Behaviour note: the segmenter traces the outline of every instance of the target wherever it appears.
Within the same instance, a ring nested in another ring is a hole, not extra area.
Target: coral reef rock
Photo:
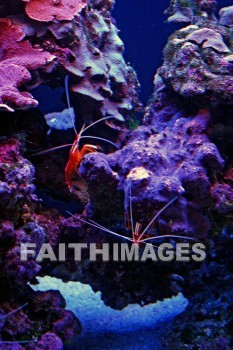
[[[165,233],[195,235],[208,232],[210,225],[207,215],[210,207],[214,208],[214,197],[218,201],[215,196],[211,196],[211,189],[214,184],[210,177],[222,172],[224,166],[224,162],[216,146],[206,136],[210,116],[208,112],[201,109],[196,116],[187,116],[177,113],[168,124],[158,133],[150,126],[141,126],[130,135],[130,139],[126,146],[111,155],[94,154],[88,155],[81,164],[80,172],[87,182],[90,190],[92,203],[98,214],[103,217],[114,217],[114,212],[120,212],[119,204],[124,209],[122,201],[112,201],[112,197],[118,199],[117,191],[121,190],[125,191],[125,209],[129,208],[129,182],[132,188],[132,200],[135,216],[135,221],[142,219],[145,225],[158,210],[176,196],[180,199],[164,213],[159,217],[160,229]],[[109,214],[109,205],[109,201],[113,210]],[[103,207],[99,203],[106,203]]]
[[[52,340],[58,346],[53,349],[62,349],[62,340],[68,340],[80,332],[80,323],[70,311],[65,311],[65,302],[59,292],[49,291],[45,293],[35,293],[31,288],[27,286],[27,282],[33,279],[40,272],[41,267],[32,255],[26,260],[22,259],[21,243],[35,243],[38,254],[41,247],[56,230],[56,220],[53,220],[54,228],[49,227],[46,217],[39,213],[40,207],[40,201],[34,193],[35,187],[32,182],[34,175],[34,168],[30,162],[21,156],[19,141],[12,139],[1,138],[0,143],[1,150],[0,159],[0,210],[1,214],[0,221],[0,276],[2,283],[0,294],[0,331],[1,341],[12,341],[10,350],[14,345],[16,349],[24,349],[24,345],[17,345],[17,340],[29,340],[25,345],[27,349],[47,349],[48,342]],[[5,349],[9,345],[2,343],[0,347]],[[13,313],[22,305],[26,305],[22,309]],[[51,223],[51,212],[49,216]]]
[[[168,16],[168,22],[194,23],[198,20],[207,19],[213,19],[215,15],[213,15],[217,2],[216,0],[171,0],[170,6],[165,12]]]
[[[233,89],[233,80],[232,76],[233,68],[232,56],[233,50],[231,38],[232,34],[231,29],[224,25],[228,25],[230,16],[230,9],[220,11],[220,23],[215,19],[211,20],[207,19],[200,21],[196,20],[190,25],[174,33],[170,38],[164,50],[164,64],[157,72],[167,87],[187,100],[191,99],[196,102],[198,106],[209,106],[223,103],[232,105]]]
[[[233,6],[229,6],[229,7],[222,8],[219,13],[220,19],[220,24],[224,25],[225,26],[233,26]]]

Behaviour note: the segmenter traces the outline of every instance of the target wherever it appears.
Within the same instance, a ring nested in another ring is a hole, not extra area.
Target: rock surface
[[[48,349],[48,342],[53,339],[55,349],[62,349],[62,340],[68,340],[81,331],[80,323],[70,311],[65,311],[65,302],[62,296],[57,291],[50,291],[43,293],[35,292],[27,286],[27,282],[34,279],[42,267],[36,262],[35,257],[31,256],[25,261],[21,260],[21,243],[36,243],[37,253],[53,231],[48,229],[45,223],[47,218],[39,214],[40,208],[38,197],[34,194],[35,188],[32,182],[34,175],[34,169],[31,163],[20,155],[20,149],[19,140],[6,138],[0,140],[1,151],[0,156],[0,210],[1,214],[0,223],[0,276],[2,283],[0,294],[0,341],[13,341],[10,345],[0,343],[0,349],[21,349],[25,348],[33,350],[40,349]],[[16,343],[25,340],[29,342],[22,346]],[[21,310],[13,312],[23,305],[25,305]],[[43,217],[43,224],[39,223]],[[51,212],[49,220],[51,222]]]

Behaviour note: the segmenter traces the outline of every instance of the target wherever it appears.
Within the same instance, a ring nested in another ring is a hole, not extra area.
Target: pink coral
[[[25,109],[37,106],[37,101],[27,92],[20,92],[17,88],[31,80],[31,73],[27,70],[35,70],[39,68],[43,68],[46,64],[54,59],[54,56],[47,52],[34,49],[28,41],[24,40],[25,35],[21,28],[16,24],[12,24],[9,19],[0,19],[0,46],[2,49],[0,59],[0,108],[9,111],[14,111],[11,107],[15,107]]]
[[[0,45],[2,49],[2,54],[0,58],[1,63],[7,64],[12,63],[18,65],[20,65],[32,70],[37,69],[46,65],[46,63],[54,59],[54,56],[47,52],[43,52],[39,50],[34,49],[28,41],[23,40],[25,35],[21,28],[16,24],[12,24],[9,19],[0,19]]]
[[[2,49],[3,50],[7,50],[11,48],[14,49],[17,44],[17,42],[21,41],[24,37],[24,33],[20,27],[12,24],[12,26],[10,20],[6,18],[4,18],[0,20],[0,45]]]
[[[64,20],[68,21],[73,19],[76,13],[78,13],[86,6],[87,2],[86,0],[22,0],[27,2],[26,8],[26,12],[29,17],[35,20],[45,22],[53,21],[56,17],[57,20]]]
[[[39,50],[34,49],[29,42],[25,41],[18,43],[18,45],[16,49],[17,50],[13,52],[10,50],[6,53],[4,62],[2,63],[7,64],[12,63],[26,67],[27,69],[34,70],[44,67],[44,66],[55,58],[55,56],[53,56],[47,52]]]
[[[14,111],[8,107],[7,104],[8,103],[15,105],[20,108],[28,108],[37,106],[37,101],[33,99],[32,95],[26,92],[19,92],[17,87],[25,83],[30,80],[31,76],[27,69],[24,67],[12,64],[7,65],[0,63],[0,95],[1,107],[9,111]]]

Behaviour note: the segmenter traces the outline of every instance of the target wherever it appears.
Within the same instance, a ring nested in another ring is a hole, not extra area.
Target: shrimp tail
[[[78,164],[72,161],[73,160],[68,160],[68,161],[65,168],[65,180],[68,187],[71,192],[71,179],[72,179],[74,175],[77,170]]]

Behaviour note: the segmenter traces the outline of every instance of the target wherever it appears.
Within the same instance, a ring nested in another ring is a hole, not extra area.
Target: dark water
[[[80,337],[75,340],[72,344],[65,344],[64,350],[122,350],[147,350],[151,349],[156,350],[162,350],[162,346],[159,339],[161,336],[160,331],[152,330],[147,331],[143,331],[131,333],[121,334],[108,334],[96,337],[88,336],[90,337]]]

